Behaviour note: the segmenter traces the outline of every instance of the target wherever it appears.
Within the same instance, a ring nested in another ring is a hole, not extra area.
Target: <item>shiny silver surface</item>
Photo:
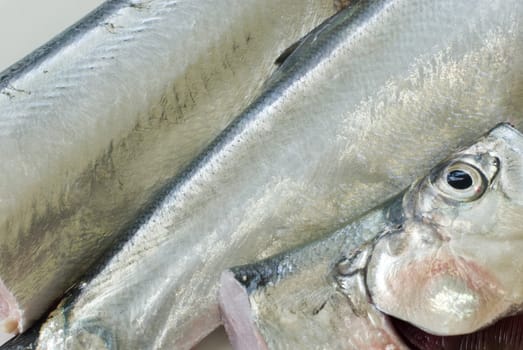
[[[86,18],[26,58],[0,74],[0,278],[2,285],[2,323],[4,330],[13,333],[24,330],[37,318],[98,259],[155,199],[172,178],[180,173],[259,92],[261,86],[274,67],[274,59],[288,46],[335,11],[331,0],[297,1],[132,1],[114,0],[105,3]]]
[[[521,25],[523,5],[516,1],[363,1],[341,13],[313,32],[265,86],[265,92],[221,135],[210,149],[174,185],[152,214],[98,275],[88,282],[73,301],[65,301],[43,327],[39,340],[40,349],[71,347],[82,348],[101,341],[106,348],[188,348],[219,323],[216,294],[220,272],[227,267],[259,259],[320,236],[339,227],[397,192],[455,149],[472,141],[501,121],[510,121],[522,127],[523,31]]]
[[[255,264],[233,268],[222,276],[221,303],[226,327],[236,349],[405,349],[410,348],[391,325],[388,315],[400,318],[433,334],[447,335],[466,335],[491,324],[498,319],[521,311],[523,300],[523,285],[517,277],[523,265],[520,257],[523,215],[523,134],[506,124],[497,127],[470,147],[456,153],[400,195],[326,238]],[[520,337],[501,336],[491,339],[471,334],[465,336],[461,346],[447,344],[449,349],[514,349],[522,347]],[[456,171],[466,173],[471,181],[450,180],[449,174]]]

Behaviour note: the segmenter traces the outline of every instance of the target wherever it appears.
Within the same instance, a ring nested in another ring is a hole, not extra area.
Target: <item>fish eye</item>
[[[448,173],[447,176],[447,182],[449,185],[455,189],[460,190],[464,190],[471,187],[473,184],[473,180],[470,174],[463,170],[454,170]]]
[[[452,163],[445,167],[437,178],[435,184],[438,190],[446,197],[460,201],[472,201],[477,199],[484,193],[487,186],[487,181],[485,176],[479,169],[472,165],[464,162],[459,161]]]

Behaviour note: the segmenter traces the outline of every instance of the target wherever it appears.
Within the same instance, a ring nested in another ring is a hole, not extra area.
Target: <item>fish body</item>
[[[99,271],[56,309],[37,334],[39,349],[88,348],[94,343],[107,348],[146,349],[189,348],[220,323],[217,298],[219,275],[228,267],[261,259],[332,232],[398,192],[457,148],[469,144],[501,121],[510,121],[517,126],[523,126],[520,114],[523,102],[523,32],[522,23],[523,5],[518,1],[430,1],[386,0],[356,2],[311,32],[264,85],[263,93],[237,117],[171,186],[153,212],[138,223],[131,237]]]
[[[37,319],[103,255],[151,205],[173,177],[181,172],[258,93],[262,84],[274,69],[273,60],[286,47],[334,12],[331,1],[175,1],[160,0],[142,1],[113,0],[107,2],[52,41],[0,74],[0,320],[0,325],[4,332],[15,334],[26,329]]]
[[[468,349],[516,349],[522,346],[518,328],[499,329],[499,334],[474,338],[473,333],[501,318],[522,312],[523,285],[517,277],[523,265],[519,252],[522,248],[523,196],[523,134],[505,123],[497,127],[474,144],[454,154],[401,194],[326,238],[255,264],[233,268],[222,276],[221,303],[227,329],[237,349],[294,349],[298,348],[351,349],[424,349],[440,347],[420,347],[419,343],[404,343],[406,338],[393,327],[389,316],[394,316],[434,335],[472,335],[450,338],[454,343],[441,348],[458,350],[460,341]]]

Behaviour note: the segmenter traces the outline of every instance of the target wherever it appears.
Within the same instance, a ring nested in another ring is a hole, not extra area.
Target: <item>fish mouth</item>
[[[392,327],[396,334],[405,344],[409,349],[418,350],[519,350],[523,349],[523,313],[503,318],[488,326],[477,331],[468,334],[447,336],[435,335],[429,333],[405,321],[401,320],[389,315],[385,315],[389,320]]]

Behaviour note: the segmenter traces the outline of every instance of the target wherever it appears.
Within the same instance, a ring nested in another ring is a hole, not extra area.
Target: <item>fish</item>
[[[108,251],[122,241],[139,216],[153,206],[176,175],[181,173],[241,111],[258,95],[263,83],[275,68],[273,61],[287,46],[304,35],[335,12],[332,0],[232,1],[111,0],[105,3],[54,39],[0,74],[0,296],[0,329],[6,337],[26,330],[53,305]]]
[[[456,149],[471,143],[500,122],[509,122],[522,128],[523,80],[523,32],[522,23],[523,5],[518,1],[441,1],[375,0],[355,2],[317,27],[301,41],[263,85],[262,93],[179,175],[153,209],[137,221],[127,240],[87,278],[83,280],[30,335],[16,339],[37,349],[88,348],[163,349],[167,348],[188,349],[221,324],[218,297],[220,275],[226,268],[259,260],[333,232],[394,195]],[[14,340],[6,349],[17,347]]]
[[[518,277],[523,265],[523,259],[519,253],[523,247],[523,134],[507,124],[501,124],[470,146],[456,152],[402,192],[331,235],[296,249],[276,255],[260,262],[230,269],[221,276],[220,301],[226,328],[235,349],[473,349],[520,349],[523,345],[521,334],[522,316],[514,316],[523,311],[523,285]],[[501,327],[495,323],[510,316]],[[394,318],[408,323],[395,323]]]

